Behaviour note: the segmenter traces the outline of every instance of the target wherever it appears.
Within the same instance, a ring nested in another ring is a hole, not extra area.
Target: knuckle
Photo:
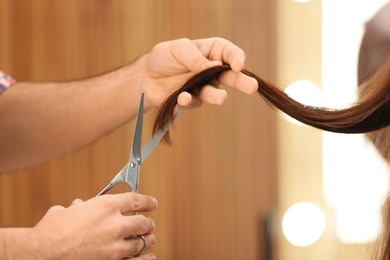
[[[128,226],[125,221],[122,220],[122,217],[120,220],[119,218],[117,222],[116,220],[115,229],[116,230],[112,232],[115,232],[117,237],[123,237],[123,234],[127,231],[125,230],[129,227]]]
[[[127,252],[126,248],[123,243],[117,243],[109,250],[111,250],[110,255],[111,253],[112,259],[121,259],[126,256]]]
[[[141,209],[143,204],[142,201],[141,197],[139,196],[134,195],[136,194],[132,194],[133,196],[131,197],[131,201],[134,211],[137,211]]]
[[[95,202],[99,205],[95,205],[103,211],[108,212],[110,212],[117,211],[121,204],[121,200],[115,195],[111,195],[104,195],[97,198],[98,200]]]
[[[182,46],[188,43],[188,42],[192,42],[187,38],[179,38],[179,39],[171,41],[170,43],[173,48],[181,47]]]
[[[111,237],[111,238],[120,240],[124,238],[128,232],[127,230],[129,229],[129,228],[123,216],[114,216],[116,217],[111,217],[106,227],[105,228],[102,232],[103,233],[105,233]]]
[[[189,38],[183,37],[184,38],[180,38],[177,40],[177,44],[180,45],[184,43],[187,43],[192,42]]]
[[[105,196],[101,196],[99,201],[100,205],[99,206],[107,210],[115,210],[119,207],[120,201],[117,197],[118,196],[112,195],[103,195]]]
[[[152,227],[151,220],[147,217],[143,215],[138,215],[138,218],[136,220],[136,225],[138,228],[137,233],[139,234],[143,234],[147,233],[152,230]]]

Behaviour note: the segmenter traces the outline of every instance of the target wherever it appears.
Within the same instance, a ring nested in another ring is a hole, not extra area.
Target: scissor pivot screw
[[[133,162],[131,162],[130,165],[133,169],[134,168],[136,167],[136,164]]]

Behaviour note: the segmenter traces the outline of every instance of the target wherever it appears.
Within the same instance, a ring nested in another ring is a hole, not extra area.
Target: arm
[[[181,39],[157,44],[150,53],[144,55],[132,63],[110,73],[89,79],[79,81],[58,83],[34,83],[24,82],[18,83],[1,95],[0,104],[0,170],[10,171],[26,167],[59,157],[83,147],[114,130],[134,117],[140,93],[145,91],[145,109],[152,109],[158,105],[173,91],[193,75],[207,68],[224,63],[229,63],[233,69],[223,74],[213,85],[206,86],[196,98],[188,93],[182,93],[178,98],[178,104],[184,108],[196,107],[203,102],[214,104],[223,104],[227,97],[226,91],[215,87],[220,84],[236,88],[240,91],[250,94],[255,93],[257,89],[257,81],[239,72],[244,68],[245,55],[243,51],[229,41],[219,38],[210,38],[198,40]]]
[[[34,228],[0,228],[0,249],[3,260],[18,259],[44,260],[49,259],[88,259],[117,260],[137,254],[143,247],[143,241],[135,235],[144,235],[146,242],[146,250],[154,245],[156,239],[152,232],[154,228],[154,224],[152,220],[142,215],[125,215],[134,211],[153,211],[157,206],[156,200],[151,197],[134,193],[123,193],[125,194],[106,195],[89,200],[85,202],[80,202],[73,206],[66,208],[59,206],[52,207]],[[155,259],[154,254],[145,254],[137,259]]]
[[[138,89],[137,85],[140,81],[140,74],[137,70],[137,61],[128,66],[98,77],[75,82],[55,83],[36,83],[22,82],[16,84],[2,94],[0,98],[0,127],[2,134],[0,138],[0,170],[13,170],[62,156],[79,148],[89,144],[102,136],[107,134],[132,118],[136,111],[137,102],[130,102],[138,99]]]

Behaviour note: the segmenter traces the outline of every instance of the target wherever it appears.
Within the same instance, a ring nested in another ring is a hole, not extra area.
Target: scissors
[[[142,129],[143,119],[144,97],[144,93],[142,93],[141,96],[136,120],[132,144],[130,153],[130,157],[128,162],[116,176],[112,179],[110,183],[97,194],[97,196],[103,195],[108,191],[115,186],[119,184],[124,183],[130,188],[131,192],[137,192],[138,190],[140,167],[143,162],[149,155],[154,148],[169,129],[174,121],[182,111],[180,110],[175,114],[173,120],[169,122],[158,132],[151,138],[149,142],[144,145],[141,150]]]

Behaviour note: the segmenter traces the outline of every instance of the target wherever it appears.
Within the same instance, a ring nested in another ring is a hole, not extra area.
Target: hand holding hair
[[[255,93],[257,89],[257,83],[253,78],[249,77],[241,72],[244,67],[246,57],[244,51],[231,42],[221,38],[220,37],[193,40],[187,39],[181,39],[160,43],[155,46],[150,53],[144,56],[145,67],[144,78],[142,84],[142,90],[145,94],[145,108],[154,108],[160,105],[164,98],[191,77],[207,69],[225,64],[230,64],[231,68],[221,75],[206,82],[201,89],[196,95],[190,95],[186,91],[181,91],[176,100],[181,108],[189,108],[196,107],[204,103],[219,105],[223,104],[227,97],[226,90],[217,88],[220,84],[234,88],[244,93],[251,94]]]
[[[350,107],[343,109],[336,109],[320,107],[307,106],[294,100],[273,84],[259,77],[247,70],[243,69],[242,73],[256,79],[258,86],[257,92],[266,102],[299,121],[306,124],[322,130],[339,133],[364,133],[378,130],[390,125],[390,59],[386,64],[369,80],[359,87],[360,93],[360,100]],[[153,128],[153,133],[159,131],[168,121],[172,120],[173,114],[179,94],[185,91],[194,95],[198,95],[203,86],[215,80],[223,73],[231,69],[229,65],[222,65],[209,68],[195,75],[191,78],[180,88],[171,94],[161,105],[157,111]],[[164,141],[170,144],[170,138],[167,132]]]

